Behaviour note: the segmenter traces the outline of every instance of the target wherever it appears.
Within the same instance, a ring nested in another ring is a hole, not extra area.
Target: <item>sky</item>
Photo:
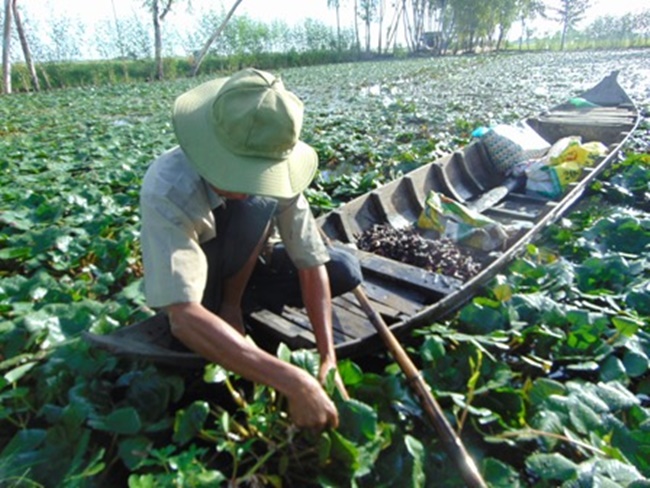
[[[334,11],[327,8],[327,0],[299,0],[298,2],[285,0],[244,0],[237,9],[237,13],[245,13],[258,20],[266,20],[281,19],[290,24],[300,23],[307,18],[318,19],[330,25],[335,25],[336,19]],[[113,16],[113,5],[118,16],[127,16],[131,14],[134,7],[142,3],[137,0],[98,0],[81,2],[77,0],[20,0],[19,5],[29,5],[30,11],[37,5],[42,5],[44,9],[55,7],[56,11],[67,11],[77,13],[81,18],[96,19]],[[592,0],[592,6],[588,12],[589,19],[605,15],[619,16],[631,12],[637,12],[649,8],[648,0]],[[199,9],[204,5],[222,5],[224,9],[229,10],[234,3],[234,0],[191,0],[192,4]],[[342,24],[351,25],[351,17],[350,6],[341,10]],[[187,3],[177,0],[177,4]]]

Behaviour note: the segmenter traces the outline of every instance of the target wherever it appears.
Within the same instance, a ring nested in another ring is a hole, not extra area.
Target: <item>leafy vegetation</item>
[[[318,435],[294,430],[286,418],[284,399],[266,387],[248,384],[213,365],[202,371],[184,371],[122,359],[87,346],[78,336],[82,330],[104,333],[147,316],[139,286],[141,270],[138,242],[138,188],[151,157],[175,144],[168,114],[174,97],[197,82],[180,80],[152,85],[130,84],[5,97],[0,107],[0,481],[3,486],[215,486],[228,481],[251,486],[460,486],[459,478],[398,369],[385,355],[342,361],[341,371],[353,400],[344,401],[328,386],[341,412],[341,428]],[[650,480],[650,340],[648,329],[650,290],[648,252],[650,248],[648,126],[647,118],[628,146],[629,155],[598,182],[572,214],[552,228],[452,320],[417,330],[409,342],[409,350],[490,486],[642,486]],[[304,138],[318,150],[322,168],[308,195],[314,206],[325,210],[465,143],[475,126],[516,120],[560,101],[619,68],[622,83],[639,103],[647,105],[647,51],[621,51],[444,58],[287,69],[282,77],[307,102]],[[281,346],[279,356],[315,373],[317,360],[312,351],[289,351]]]

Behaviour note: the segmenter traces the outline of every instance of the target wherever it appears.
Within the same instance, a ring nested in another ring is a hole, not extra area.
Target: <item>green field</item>
[[[318,436],[296,431],[287,422],[283,400],[264,387],[253,386],[212,367],[197,375],[117,358],[89,348],[78,337],[83,330],[105,333],[148,316],[140,289],[138,190],[148,163],[175,143],[169,115],[175,97],[206,78],[153,83],[127,84],[5,96],[0,99],[0,487],[101,486],[218,486],[228,480],[250,486],[461,486],[459,477],[397,369],[381,353],[368,365],[345,360],[340,368],[354,400],[336,399],[341,413],[341,428]],[[483,55],[344,64],[282,70],[284,83],[304,100],[306,109],[303,139],[318,150],[321,171],[307,193],[316,211],[324,211],[468,142],[472,129],[498,122],[510,123],[564,101],[618,69],[619,81],[647,116],[630,143],[619,173],[604,178],[571,216],[554,226],[484,292],[450,321],[416,331],[410,351],[491,486],[646,486],[650,481],[650,277],[650,50],[635,50]],[[279,355],[313,371],[316,361],[312,352],[280,350]]]

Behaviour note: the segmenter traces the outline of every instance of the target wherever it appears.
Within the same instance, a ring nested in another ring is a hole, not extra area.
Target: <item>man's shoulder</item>
[[[180,176],[198,177],[189,162],[185,154],[178,145],[157,157],[150,165],[147,170],[145,178],[151,176],[162,177],[166,178]]]
[[[203,183],[201,178],[189,162],[184,152],[177,146],[164,153],[154,160],[147,170],[143,180],[142,189],[143,193],[151,192],[159,194],[168,192],[173,189],[174,192],[193,192],[202,187]]]

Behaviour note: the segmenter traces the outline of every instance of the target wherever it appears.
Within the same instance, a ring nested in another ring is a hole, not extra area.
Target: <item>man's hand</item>
[[[337,428],[339,422],[337,409],[332,401],[319,383],[306,372],[304,376],[287,395],[289,402],[289,413],[293,421],[297,427],[318,430],[322,430],[326,428]]]

